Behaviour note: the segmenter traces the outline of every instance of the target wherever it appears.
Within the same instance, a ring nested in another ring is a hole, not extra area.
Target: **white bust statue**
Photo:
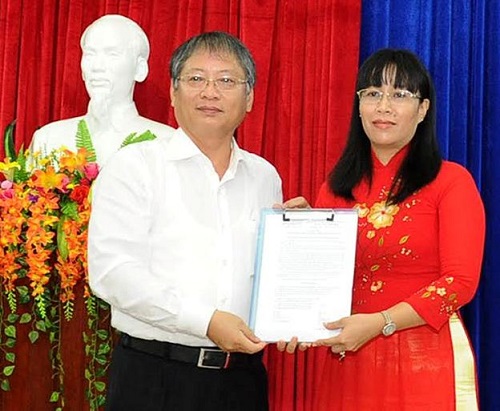
[[[78,123],[83,119],[86,123],[91,136],[98,163],[103,166],[112,154],[118,150],[126,137],[133,133],[142,134],[148,130],[159,138],[169,135],[173,128],[139,115],[133,100],[135,83],[144,81],[148,74],[149,40],[139,25],[130,19],[120,15],[105,15],[94,21],[83,33],[80,44],[82,49],[81,68],[86,89],[90,97],[87,113],[82,116],[62,120],[47,124],[35,132],[30,148],[32,152],[40,151],[43,156],[63,146],[73,151],[77,151],[76,138]]]

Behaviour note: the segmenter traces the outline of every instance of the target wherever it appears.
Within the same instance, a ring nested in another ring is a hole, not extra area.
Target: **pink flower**
[[[99,168],[97,163],[89,163],[84,166],[84,173],[86,178],[92,181],[93,180],[96,178],[99,172]]]
[[[0,192],[0,199],[4,200],[7,199],[12,199],[14,196],[14,189],[10,188],[12,189],[3,190],[5,191]]]
[[[14,197],[14,193],[13,184],[10,180],[5,180],[0,183],[0,187],[3,191],[0,191],[0,199],[10,199]]]
[[[12,181],[8,180],[5,180],[0,183],[0,187],[4,190],[12,189],[13,185]]]

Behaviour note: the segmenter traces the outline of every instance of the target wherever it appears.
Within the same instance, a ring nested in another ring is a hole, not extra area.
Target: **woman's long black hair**
[[[442,161],[436,136],[435,117],[435,92],[432,80],[427,70],[415,54],[407,50],[389,49],[381,49],[370,56],[359,69],[356,88],[358,90],[373,86],[379,87],[388,82],[396,88],[406,89],[421,96],[420,101],[427,98],[431,103],[423,121],[418,124],[415,134],[409,144],[409,150],[399,169],[391,187],[387,202],[395,204],[400,203],[417,190],[432,182],[438,174]],[[353,106],[350,129],[346,146],[339,160],[328,176],[328,184],[331,191],[335,194],[349,200],[354,200],[353,190],[365,177],[371,185],[373,169],[370,141],[364,131],[360,117],[359,104],[359,99],[356,95]]]

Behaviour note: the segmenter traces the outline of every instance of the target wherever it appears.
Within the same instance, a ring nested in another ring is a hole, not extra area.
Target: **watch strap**
[[[381,311],[382,316],[383,316],[385,321],[385,325],[386,325],[393,322],[391,317],[389,313],[390,312],[383,310],[385,311]]]

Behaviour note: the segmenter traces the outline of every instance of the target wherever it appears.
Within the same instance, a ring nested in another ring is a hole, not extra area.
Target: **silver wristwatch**
[[[397,329],[396,325],[392,320],[391,316],[390,315],[387,311],[381,311],[382,316],[384,317],[385,323],[385,324],[382,330],[382,334],[387,337],[390,336],[395,333],[396,329]]]

